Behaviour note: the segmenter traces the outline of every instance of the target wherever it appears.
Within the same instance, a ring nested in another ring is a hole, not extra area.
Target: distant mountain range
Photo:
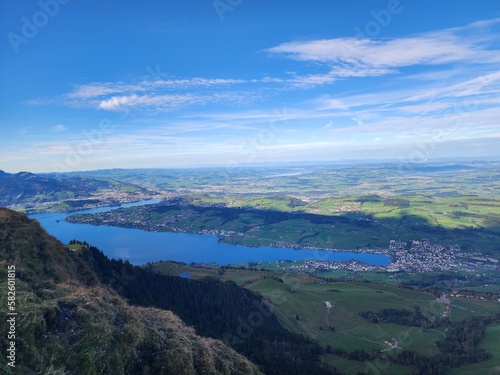
[[[134,184],[121,182],[105,177],[98,179],[87,177],[70,176],[57,177],[34,174],[29,172],[22,172],[11,174],[0,170],[0,206],[10,206],[14,205],[23,206],[28,210],[50,203],[57,203],[59,211],[85,207],[89,205],[97,205],[102,201],[106,204],[122,203],[122,201],[143,199],[156,194]]]

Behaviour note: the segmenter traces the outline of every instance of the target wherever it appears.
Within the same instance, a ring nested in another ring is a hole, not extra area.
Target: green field
[[[421,196],[397,196],[388,198],[372,195],[368,197],[338,197],[300,205],[292,197],[230,199],[206,201],[213,199],[206,196],[200,197],[179,198],[154,205],[131,207],[92,215],[88,214],[70,216],[68,220],[72,222],[131,227],[146,230],[217,234],[222,242],[246,246],[268,246],[331,249],[387,249],[391,240],[406,241],[426,239],[436,244],[449,245],[459,244],[462,250],[468,252],[480,252],[485,255],[500,260],[500,200],[463,196],[440,198],[432,198]]]
[[[383,197],[392,197],[398,195],[413,196],[417,195],[437,198],[452,197],[462,195],[475,195],[486,198],[499,198],[498,192],[500,191],[499,162],[489,161],[471,161],[466,163],[444,162],[425,163],[406,166],[400,163],[356,164],[345,164],[269,167],[244,167],[233,170],[224,168],[176,169],[161,169],[109,170],[78,172],[79,176],[98,178],[109,178],[138,185],[150,189],[188,195],[198,195],[203,199],[212,203],[217,202],[218,197],[236,201],[250,196],[273,197],[288,195],[309,202],[316,202],[323,199],[342,196],[365,196],[377,194]],[[247,202],[252,206],[260,205],[259,201]],[[212,197],[202,198],[208,192]]]
[[[161,262],[150,266],[154,272],[159,272],[171,275],[187,272],[196,277],[218,277],[223,280],[232,280],[262,295],[284,326],[292,331],[306,335],[325,347],[341,348],[349,352],[363,350],[367,352],[385,350],[387,356],[395,355],[402,349],[409,350],[424,355],[430,356],[440,353],[436,343],[444,339],[446,333],[445,329],[425,329],[390,323],[371,323],[357,314],[366,311],[378,311],[389,308],[413,310],[417,306],[429,320],[441,320],[445,306],[432,295],[421,291],[402,288],[384,283],[353,281],[326,282],[311,275],[304,275],[278,271],[262,271],[253,269],[224,268],[224,274],[220,274],[221,267],[206,268],[189,266],[181,263]],[[380,373],[395,374],[411,374],[414,368],[410,366],[403,366],[378,359],[368,362],[352,360],[333,354],[324,354],[322,358],[327,363],[340,369],[347,374],[362,372],[370,373],[378,369]],[[467,308],[468,312],[453,307],[450,319],[455,321],[468,316],[478,316],[500,313],[500,303],[495,300],[488,300],[461,298],[452,298],[451,304]],[[494,358],[479,364],[466,366],[455,369],[453,373],[460,374],[463,367],[466,374],[478,373],[478,369],[493,369],[500,355],[500,348],[496,339],[500,328],[499,324],[488,327],[486,336],[480,346],[494,354]],[[394,338],[398,339],[398,348],[391,349],[384,341],[390,341]],[[330,310],[326,305],[326,300],[332,303]]]
[[[465,164],[453,163],[439,163],[416,165],[407,170],[397,163],[385,163],[366,165],[329,165],[256,168],[243,168],[230,172],[220,168],[164,170],[121,170],[81,172],[82,177],[103,178],[152,189],[169,197],[162,204],[116,210],[102,214],[74,216],[67,219],[73,222],[130,227],[153,231],[208,233],[217,234],[222,242],[247,246],[268,246],[351,250],[358,249],[387,249],[391,240],[405,241],[426,239],[440,245],[459,245],[463,251],[477,251],[500,260],[500,171],[498,162],[470,162]]]
[[[456,375],[473,375],[477,374],[486,375],[500,375],[500,324],[496,324],[488,327],[486,331],[486,336],[480,344],[481,348],[489,352],[493,355],[491,359],[478,364],[466,365],[456,369],[452,369],[451,374]]]
[[[428,354],[434,353],[437,349],[434,345],[421,345],[425,343],[436,341],[440,335],[436,332],[423,333],[420,329],[412,327],[405,327],[394,324],[371,324],[357,314],[368,309],[377,311],[387,307],[412,309],[416,304],[431,318],[438,318],[442,312],[433,302],[434,298],[423,293],[413,293],[408,296],[398,288],[388,291],[387,288],[366,287],[361,283],[339,283],[320,285],[310,282],[306,279],[289,277],[284,284],[273,280],[263,280],[250,284],[248,288],[258,292],[270,300],[271,306],[282,322],[286,327],[294,331],[306,334],[320,343],[324,346],[329,345],[342,348],[349,351],[360,350],[368,351],[385,349],[384,341],[395,337],[402,341],[402,346],[407,349]],[[334,305],[330,310],[326,307],[324,301],[330,301]],[[332,287],[340,292],[328,292]],[[329,326],[335,327],[335,332],[330,331]]]

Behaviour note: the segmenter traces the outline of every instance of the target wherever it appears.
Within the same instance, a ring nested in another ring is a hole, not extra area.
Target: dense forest
[[[458,321],[452,321],[447,318],[431,321],[417,308],[412,311],[404,309],[387,308],[375,313],[370,311],[360,312],[360,316],[375,324],[382,323],[394,323],[402,325],[418,327],[425,329],[441,329],[446,332],[445,339],[436,343],[441,353],[433,356],[425,356],[409,350],[403,350],[398,355],[387,358],[392,362],[404,365],[412,365],[418,368],[417,374],[445,374],[447,367],[457,367],[462,365],[481,362],[491,358],[491,354],[477,347],[484,336],[487,324],[500,321],[500,314],[490,316],[465,318]],[[373,354],[364,353],[358,357],[368,359],[372,358]],[[338,353],[347,357],[350,353]]]
[[[188,324],[193,326],[198,334],[220,339],[261,367],[267,375],[278,374],[331,374],[336,372],[320,364],[318,357],[324,351],[319,345],[301,335],[293,333],[285,329],[266,305],[261,297],[252,292],[238,286],[233,282],[222,282],[213,278],[198,280],[186,279],[175,276],[159,275],[120,260],[110,260],[97,248],[90,246],[79,254],[87,261],[102,283],[110,286],[134,305],[155,307],[171,310]]]
[[[402,309],[387,308],[380,311],[381,312],[375,313],[370,311],[366,311],[359,313],[360,316],[368,320],[372,323],[394,323],[407,326],[423,327],[427,327],[431,325],[431,322],[424,315],[421,310],[417,308],[413,311]]]

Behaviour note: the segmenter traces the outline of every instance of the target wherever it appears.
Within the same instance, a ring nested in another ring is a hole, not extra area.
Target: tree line
[[[184,322],[194,327],[199,335],[207,336],[222,340],[261,367],[266,374],[313,374],[324,375],[338,373],[333,369],[319,362],[319,355],[324,352],[322,347],[306,337],[286,330],[266,305],[260,296],[229,281],[223,282],[215,278],[209,277],[196,280],[158,274],[121,260],[110,260],[97,248],[90,246],[78,255],[86,260],[103,284],[108,285],[134,305],[157,307],[170,310],[178,315]]]

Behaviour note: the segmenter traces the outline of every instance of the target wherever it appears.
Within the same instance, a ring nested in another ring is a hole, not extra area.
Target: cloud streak
[[[490,50],[488,44],[489,38],[480,31],[499,23],[500,19],[495,19],[462,27],[418,34],[412,36],[389,39],[340,38],[289,42],[264,50],[271,55],[281,56],[302,62],[312,62],[324,64],[330,71],[307,83],[328,84],[337,78],[378,76],[397,73],[402,68],[419,65],[435,66],[440,65],[461,63],[474,64],[492,64],[500,62],[500,56],[497,50]],[[462,35],[469,34],[474,31],[473,35]]]

